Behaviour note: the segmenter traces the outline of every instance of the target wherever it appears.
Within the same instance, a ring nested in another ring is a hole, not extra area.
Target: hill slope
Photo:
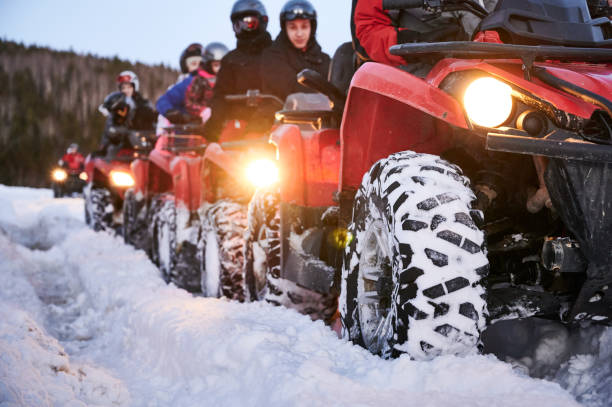
[[[100,140],[105,118],[96,110],[107,94],[115,90],[115,76],[123,70],[130,69],[139,75],[142,94],[154,102],[176,79],[178,72],[165,66],[151,66],[138,63],[134,64],[117,58],[102,58],[91,55],[80,55],[73,52],[57,51],[35,46],[27,46],[0,39],[0,184],[36,186],[48,185],[48,173],[71,142],[78,142],[83,152],[88,152],[96,148]]]

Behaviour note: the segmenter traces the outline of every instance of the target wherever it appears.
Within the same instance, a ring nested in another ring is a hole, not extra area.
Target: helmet
[[[120,90],[122,82],[123,83],[131,83],[134,87],[134,91],[138,92],[139,90],[139,80],[137,76],[134,72],[130,71],[123,71],[118,75],[117,79],[117,83]]]
[[[203,58],[203,62],[206,70],[210,73],[212,73],[211,63],[215,61],[221,61],[225,55],[230,51],[224,44],[218,42],[214,42],[207,45],[202,54]]]
[[[180,66],[182,73],[188,73],[188,68],[186,62],[187,58],[197,56],[203,56],[204,49],[202,45],[198,43],[192,43],[184,50],[182,52],[180,56]]]
[[[67,149],[67,153],[71,154],[74,153],[78,152],[79,147],[78,144],[74,143],[71,143]]]
[[[268,17],[265,7],[259,0],[237,0],[233,5],[230,17],[233,24],[233,29],[237,36],[247,36],[251,33],[258,33],[267,29]]]
[[[311,37],[315,35],[317,24],[317,15],[316,10],[312,4],[307,0],[290,0],[285,4],[281,10],[280,16],[281,30],[285,31],[286,22],[301,19],[307,19],[311,21],[312,32]]]

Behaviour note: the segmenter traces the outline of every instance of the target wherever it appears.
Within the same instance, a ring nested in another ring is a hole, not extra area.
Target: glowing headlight
[[[474,80],[467,88],[464,97],[464,106],[468,116],[471,121],[480,126],[487,127],[496,127],[504,123],[511,114],[513,106],[512,98],[511,94],[512,90],[510,86],[496,79],[489,77],[485,77]]]
[[[67,172],[63,169],[58,168],[52,171],[52,179],[57,182],[62,182],[66,180],[67,178]]]
[[[122,171],[111,171],[110,176],[111,182],[114,186],[121,187],[132,187],[135,183],[134,179],[130,173]]]
[[[79,178],[84,181],[87,181],[88,180],[88,176],[86,172],[82,172],[79,174]]]
[[[254,186],[259,188],[268,186],[278,182],[279,176],[278,167],[274,161],[265,159],[261,159],[251,162],[246,169],[246,177]]]

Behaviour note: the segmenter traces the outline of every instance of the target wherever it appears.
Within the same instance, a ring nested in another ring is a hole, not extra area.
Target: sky
[[[223,42],[231,49],[235,47],[235,39],[228,16],[235,0],[105,0],[101,1],[83,0],[0,0],[0,38],[49,47],[60,50],[73,50],[79,53],[90,53],[106,57],[118,56],[123,59],[153,64],[163,63],[178,69],[178,59],[181,52],[191,42],[209,43],[215,41]],[[325,52],[331,55],[340,44],[350,40],[350,29],[349,25],[351,0],[310,0],[318,11],[319,19],[317,37]],[[263,0],[270,17],[269,31],[275,37],[279,30],[279,12],[286,0]]]

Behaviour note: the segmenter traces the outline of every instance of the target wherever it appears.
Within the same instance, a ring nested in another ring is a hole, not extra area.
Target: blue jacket
[[[160,114],[165,115],[170,110],[174,109],[186,114],[187,113],[185,101],[185,95],[189,87],[195,76],[190,74],[187,78],[169,88],[158,100],[156,104],[156,109]]]

